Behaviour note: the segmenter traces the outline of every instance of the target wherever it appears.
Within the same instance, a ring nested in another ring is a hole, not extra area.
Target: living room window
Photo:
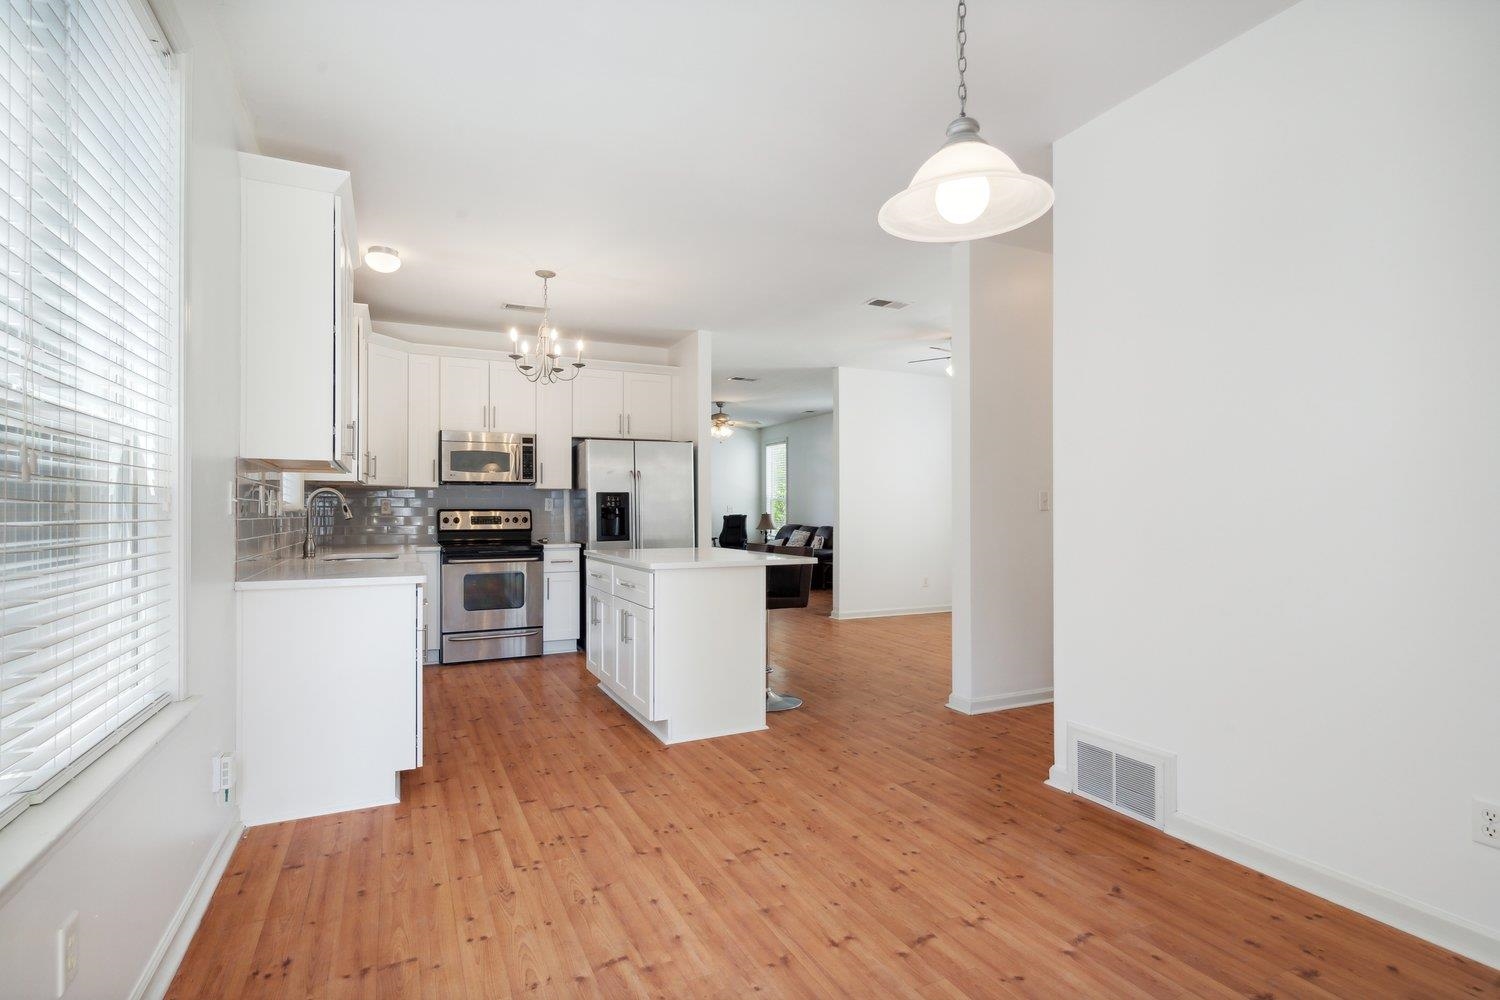
[[[136,0],[11,0],[0,14],[0,35],[8,57],[0,81],[5,109],[3,314],[0,331],[0,582],[0,825],[44,799],[180,693],[178,523],[179,359],[180,94],[178,74],[155,25],[147,25]]]
[[[770,514],[773,523],[778,529],[787,522],[787,441],[782,441],[766,445],[764,449],[765,487],[765,511]]]

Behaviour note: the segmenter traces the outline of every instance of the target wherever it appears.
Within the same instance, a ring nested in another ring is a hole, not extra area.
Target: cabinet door
[[[343,457],[336,452],[341,399],[336,398],[336,356],[343,345],[337,334],[339,290],[337,268],[338,245],[334,195],[246,178],[242,186],[242,302],[240,455],[245,458],[299,463],[308,468],[330,468]]]
[[[667,440],[673,437],[673,378],[668,375],[641,373],[623,373],[625,435],[630,438]]]
[[[574,437],[615,438],[624,437],[623,382],[620,372],[584,369],[573,382],[573,424],[572,433]]]
[[[654,719],[654,665],[652,636],[653,612],[634,603],[617,599],[616,641],[617,645],[615,676],[618,690],[628,704],[647,719]]]
[[[543,642],[572,640],[576,642],[579,637],[579,616],[580,576],[577,572],[546,573],[544,591]]]
[[[573,425],[573,383],[560,383],[541,388],[537,394],[537,489],[573,489],[572,451]]]
[[[428,662],[436,662],[441,647],[440,614],[440,574],[441,570],[440,553],[435,550],[417,552],[417,558],[422,567],[426,581],[423,590],[423,624],[425,647],[424,653],[433,654],[423,658]]]
[[[370,328],[370,314],[367,306],[354,303],[352,274],[355,249],[348,245],[340,201],[335,200],[335,276],[337,300],[335,315],[335,345],[336,449],[342,464],[350,471],[357,471],[356,457],[360,452],[357,422],[361,414],[361,400],[359,392],[362,376],[359,365]]]
[[[482,431],[491,430],[489,400],[489,362],[482,359],[443,356],[440,363],[440,397],[439,416],[441,431]]]
[[[490,429],[505,433],[536,433],[538,387],[516,369],[514,362],[506,360],[489,362]]]
[[[587,641],[587,660],[590,670],[603,681],[613,684],[616,644],[614,640],[613,623],[614,619],[612,599],[606,592],[590,587],[589,594],[590,602]]]
[[[367,379],[366,461],[364,482],[371,485],[407,486],[408,440],[408,422],[407,399],[408,387],[407,354],[379,344],[369,344],[366,353]]]
[[[439,429],[439,358],[432,355],[411,354],[408,358],[408,485],[415,487],[434,487],[438,485]]]

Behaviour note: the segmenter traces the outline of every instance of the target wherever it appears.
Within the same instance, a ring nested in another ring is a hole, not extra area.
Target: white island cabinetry
[[[662,742],[671,744],[765,729],[765,572],[768,565],[811,563],[811,558],[723,549],[589,549],[585,554],[585,634],[587,668],[600,680],[600,688]]]

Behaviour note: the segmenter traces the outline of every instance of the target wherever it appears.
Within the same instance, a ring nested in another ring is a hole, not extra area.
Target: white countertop
[[[318,557],[313,559],[292,558],[280,561],[235,582],[235,590],[286,589],[317,587],[351,587],[425,583],[426,576],[413,548],[405,546],[362,546],[359,551],[369,553],[395,553],[395,558],[354,560],[327,559],[328,554],[342,550],[320,550]]]
[[[577,548],[582,543],[573,542],[551,541],[543,542],[543,548]]]
[[[725,548],[667,548],[587,549],[584,554],[590,559],[604,563],[647,571],[688,569],[733,568],[758,568],[770,565],[796,565],[817,563],[814,557],[789,555]]]

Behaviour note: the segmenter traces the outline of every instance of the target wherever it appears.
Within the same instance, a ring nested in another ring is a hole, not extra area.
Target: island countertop
[[[645,571],[767,567],[771,565],[799,565],[816,563],[813,557],[725,548],[685,548],[631,548],[609,549],[587,548],[584,553],[589,559],[608,564]]]

